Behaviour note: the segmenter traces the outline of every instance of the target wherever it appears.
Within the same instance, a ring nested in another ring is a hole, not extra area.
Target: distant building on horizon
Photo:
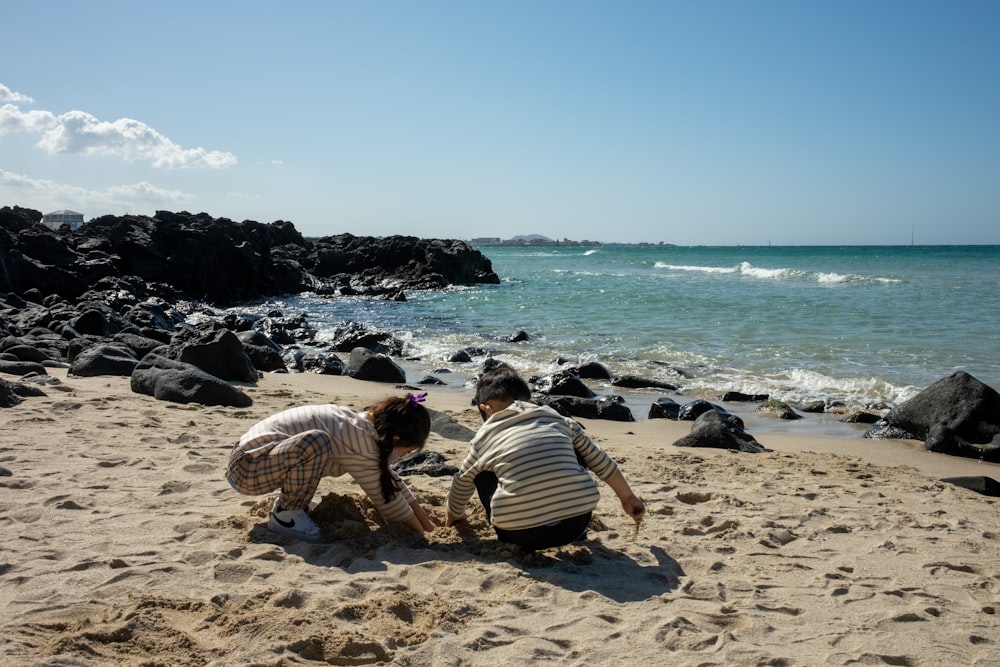
[[[473,245],[480,245],[489,246],[500,245],[502,242],[500,237],[480,237],[471,239],[470,244]]]
[[[65,224],[71,231],[75,231],[83,225],[83,214],[81,213],[69,210],[58,210],[43,215],[41,223],[53,230],[58,230]]]
[[[522,247],[551,246],[601,246],[601,242],[588,240],[578,241],[565,238],[560,241],[551,239],[539,234],[519,235],[509,239],[502,239],[498,237],[481,237],[470,239],[469,244],[475,247],[513,246]]]

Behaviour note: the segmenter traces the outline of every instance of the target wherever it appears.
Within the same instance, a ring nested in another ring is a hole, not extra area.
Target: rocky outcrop
[[[41,297],[52,295],[73,300],[104,279],[131,275],[145,282],[169,285],[191,299],[222,305],[237,303],[259,298],[311,290],[332,295],[339,292],[397,296],[401,289],[436,289],[452,284],[499,283],[489,260],[462,241],[396,236],[384,238],[358,237],[347,234],[311,239],[304,238],[289,221],[278,221],[266,224],[248,220],[241,222],[199,214],[159,211],[153,216],[104,216],[92,220],[74,232],[53,231],[39,224],[41,213],[18,207],[0,207],[0,291],[22,294],[34,288]]]
[[[369,291],[373,289],[393,292],[400,287],[415,289],[437,289],[452,284],[500,283],[488,260],[461,240],[429,240],[408,236],[393,236],[380,239],[341,234],[317,239],[310,242],[306,252],[298,254],[297,258],[310,274],[331,280],[338,285],[347,285],[356,290]]]
[[[103,216],[74,231],[53,231],[40,224],[40,212],[7,206],[0,209],[0,373],[44,375],[46,366],[68,366],[70,375],[132,375],[132,390],[170,401],[240,406],[249,405],[251,400],[228,382],[255,383],[261,372],[295,371],[340,374],[381,382],[405,382],[405,372],[386,355],[402,353],[402,342],[386,333],[348,322],[331,344],[315,340],[316,331],[303,315],[287,317],[276,311],[263,316],[215,311],[214,307],[309,290],[323,295],[360,294],[405,301],[404,289],[435,289],[454,284],[499,283],[489,260],[462,241],[401,237],[378,238],[343,235],[306,240],[289,222],[236,222],[203,214],[157,212],[155,216]],[[333,351],[354,351],[350,369]]]
[[[1000,462],[1000,393],[966,372],[958,371],[931,384],[912,398],[895,408],[866,431],[865,437],[874,439],[895,438],[911,438],[925,441],[925,448],[931,451]]]

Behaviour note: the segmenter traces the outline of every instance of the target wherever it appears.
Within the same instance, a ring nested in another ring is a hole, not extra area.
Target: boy
[[[614,461],[585,434],[581,425],[550,408],[530,403],[531,392],[526,382],[509,365],[501,364],[484,373],[477,384],[475,399],[484,422],[470,444],[470,451],[454,478],[448,496],[446,526],[465,520],[465,508],[475,488],[500,541],[516,544],[529,551],[565,545],[583,538],[600,493],[588,469],[609,485],[616,493],[624,510],[638,525],[643,519],[644,505],[634,494]]]

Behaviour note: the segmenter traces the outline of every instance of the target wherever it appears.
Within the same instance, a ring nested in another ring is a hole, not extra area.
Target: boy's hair
[[[378,436],[376,443],[379,451],[380,484],[383,497],[386,502],[391,501],[399,489],[396,479],[391,473],[388,460],[395,446],[423,448],[429,435],[431,425],[429,411],[418,402],[406,397],[389,397],[366,409],[370,414]],[[399,443],[395,442],[395,436],[399,436]]]
[[[518,375],[516,371],[506,363],[501,362],[484,372],[477,382],[475,396],[473,400],[474,404],[479,405],[489,400],[496,400],[505,402],[522,401],[527,401],[531,399],[531,391],[526,381]]]

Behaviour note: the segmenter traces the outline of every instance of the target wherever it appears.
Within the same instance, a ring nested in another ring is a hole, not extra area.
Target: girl
[[[269,515],[268,528],[273,532],[307,541],[318,541],[321,536],[319,528],[308,515],[307,510],[322,477],[350,474],[371,499],[386,521],[402,523],[418,533],[433,530],[436,526],[408,488],[389,466],[401,456],[422,449],[430,433],[430,415],[422,403],[427,393],[388,398],[361,411],[332,404],[296,407],[275,414],[250,427],[233,449],[227,469],[227,479],[234,490],[246,495],[260,495],[281,489]]]

